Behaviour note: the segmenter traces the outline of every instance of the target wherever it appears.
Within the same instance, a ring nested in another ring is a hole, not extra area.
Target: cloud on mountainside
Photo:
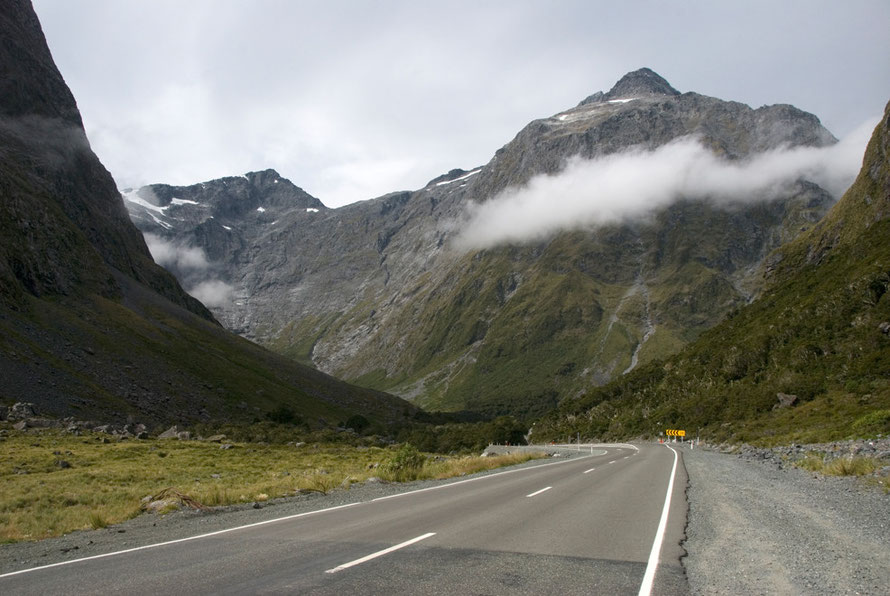
[[[231,303],[234,293],[233,286],[218,279],[208,278],[212,273],[212,268],[202,249],[166,240],[154,234],[146,233],[144,237],[154,260],[160,265],[173,272],[187,289],[188,293],[199,300],[206,306],[210,308],[223,307]]]
[[[571,158],[559,174],[534,176],[524,187],[509,188],[487,202],[469,204],[457,227],[458,231],[452,243],[456,249],[464,251],[490,248],[497,245],[538,241],[560,231],[621,222],[645,217],[681,198],[706,198],[718,205],[730,206],[772,197],[801,178],[813,181],[839,197],[853,181],[861,166],[863,153],[876,121],[868,121],[834,146],[822,148],[802,147],[777,149],[759,154],[743,161],[733,162],[718,158],[694,138],[687,137],[650,151],[631,150],[594,159]]]
[[[166,268],[185,272],[199,270],[205,270],[210,266],[202,249],[168,241],[154,234],[146,233],[144,237],[153,258],[160,265]]]
[[[196,298],[209,308],[223,307],[231,303],[233,296],[234,289],[231,285],[219,280],[207,280],[196,285],[189,290],[189,294]]]

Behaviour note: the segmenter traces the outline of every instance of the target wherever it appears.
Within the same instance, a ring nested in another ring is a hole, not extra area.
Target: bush
[[[380,466],[381,475],[388,480],[398,482],[403,482],[417,479],[427,459],[414,447],[410,444],[406,443],[399,448],[394,455]]]

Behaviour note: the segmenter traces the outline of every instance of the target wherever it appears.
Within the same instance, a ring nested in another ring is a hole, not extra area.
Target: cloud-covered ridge
[[[822,148],[806,147],[782,148],[758,154],[744,160],[730,161],[717,157],[695,138],[685,137],[651,151],[631,150],[594,159],[571,158],[559,174],[534,176],[524,187],[507,189],[487,202],[468,204],[452,245],[459,250],[484,249],[503,244],[516,244],[541,240],[559,231],[616,223],[645,217],[679,199],[706,199],[725,206],[774,198],[790,185],[801,179],[813,181],[839,197],[852,182],[860,168],[864,149],[875,122],[870,121],[833,146]]]

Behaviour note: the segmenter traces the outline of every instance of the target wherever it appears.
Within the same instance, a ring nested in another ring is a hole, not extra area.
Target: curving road
[[[0,594],[92,593],[299,594],[649,594],[681,594],[688,592],[680,561],[686,510],[685,494],[686,478],[681,456],[665,445],[588,445],[589,455],[482,476],[365,502],[292,516],[159,545],[0,575]]]

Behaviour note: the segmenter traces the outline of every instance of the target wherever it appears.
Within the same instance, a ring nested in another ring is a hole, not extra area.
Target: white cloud
[[[196,298],[209,308],[214,308],[226,306],[231,303],[234,289],[231,285],[219,280],[207,280],[196,285],[187,292]]]
[[[184,272],[200,270],[205,270],[210,266],[203,249],[192,247],[168,241],[154,234],[146,233],[144,237],[153,258],[160,265],[166,268]]]
[[[508,189],[487,202],[469,204],[463,221],[457,223],[458,232],[452,244],[459,250],[481,249],[507,243],[520,243],[539,240],[559,231],[613,223],[644,217],[680,198],[705,198],[722,205],[772,198],[785,187],[802,178],[816,182],[838,196],[849,186],[860,168],[865,144],[874,125],[873,121],[863,125],[838,144],[824,148],[803,147],[778,149],[753,156],[743,161],[729,161],[718,158],[694,138],[683,138],[652,151],[633,150],[590,160],[571,158],[560,173],[533,177],[526,186]]]

